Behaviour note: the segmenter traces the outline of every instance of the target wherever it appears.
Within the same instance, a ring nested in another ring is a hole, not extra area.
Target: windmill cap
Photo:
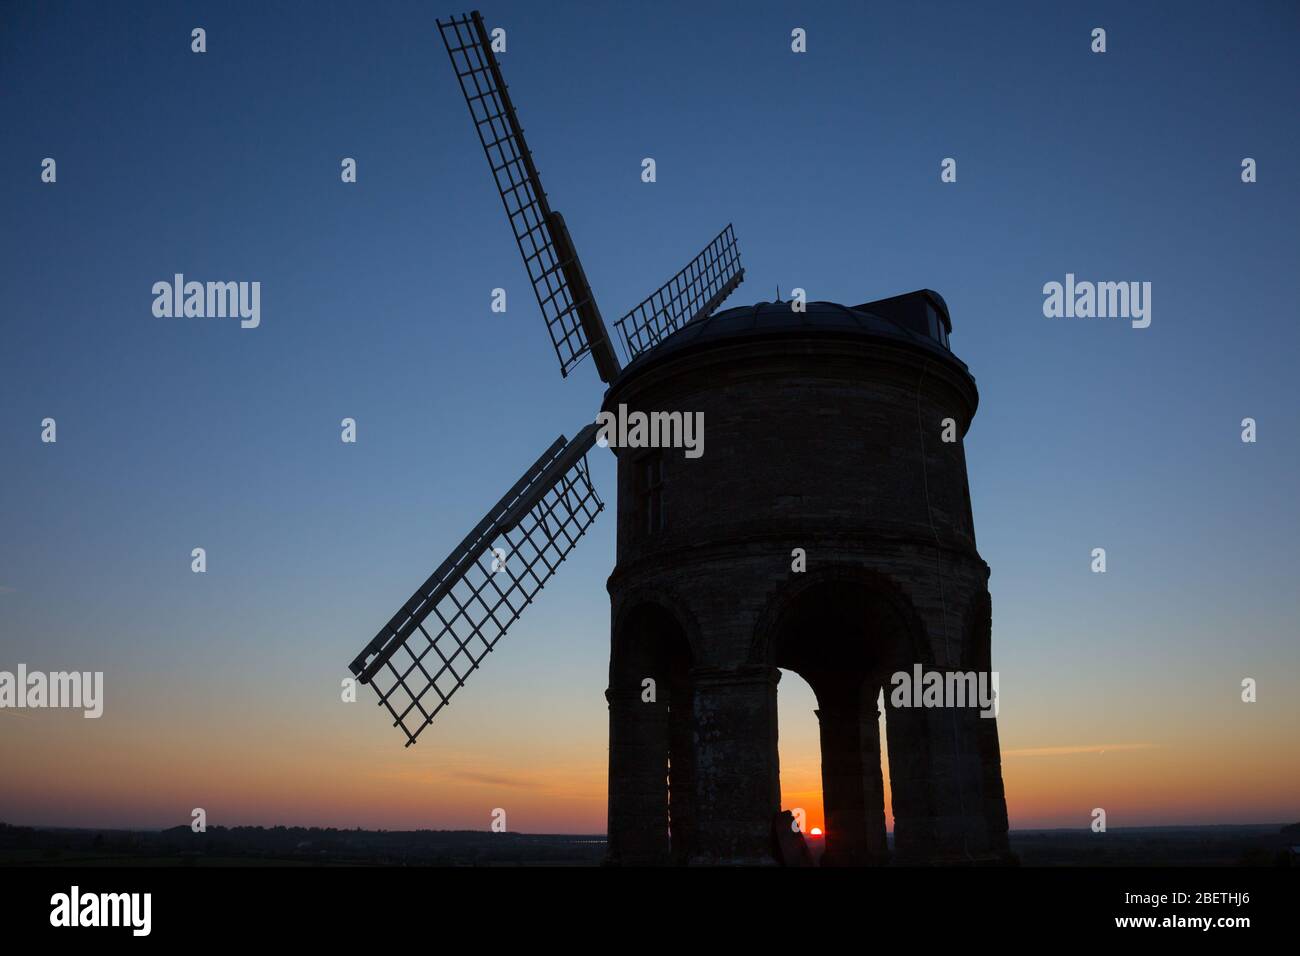
[[[809,301],[800,312],[788,301],[766,302],[723,310],[694,319],[640,355],[624,369],[623,378],[682,352],[743,339],[821,334],[882,339],[923,351],[929,356],[939,358],[970,376],[968,367],[946,345],[951,323],[946,304],[939,294],[930,290],[918,291],[852,306],[823,301]]]

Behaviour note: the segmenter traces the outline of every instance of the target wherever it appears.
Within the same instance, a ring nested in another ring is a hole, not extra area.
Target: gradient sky
[[[561,432],[571,436],[596,413],[602,389],[590,362],[563,381],[433,19],[460,9],[417,3],[27,4],[0,8],[0,668],[104,670],[108,695],[102,720],[56,711],[0,711],[0,820],[26,824],[169,826],[204,806],[210,823],[485,828],[501,806],[512,830],[604,830],[608,596],[615,524],[607,513],[453,706],[409,749],[371,701],[339,702],[347,662],[520,473]],[[1298,10],[1294,4],[655,3],[635,7],[494,2],[483,12],[510,37],[502,63],[553,205],[565,215],[609,322],[666,280],[728,222],[734,222],[748,276],[731,305],[773,298],[775,285],[850,304],[929,286],[946,296],[955,326],[951,345],[977,376],[982,404],[965,444],[979,548],[990,565],[1007,802],[1013,827],[1087,825],[1099,805],[1112,825],[1294,821],[1300,814],[1297,420]],[[179,271],[196,280],[261,280],[262,324],[153,317],[151,285]],[[1065,277],[1152,282],[1152,324],[1043,318],[1042,285]],[[781,698],[784,801],[820,821],[816,725],[806,684],[786,674]],[[591,455],[602,497],[613,504],[613,457]],[[341,157],[358,159],[359,183],[340,183]],[[1091,548],[1107,548],[1109,573],[1089,573]],[[357,445],[338,441],[343,416],[359,421]],[[1092,27],[1107,28],[1109,53],[1089,52]],[[939,183],[940,160],[958,159],[958,183]],[[189,52],[193,26],[207,28],[208,53]],[[190,573],[190,550],[207,548],[208,573]],[[808,54],[789,52],[794,26],[808,30]],[[1239,441],[1244,416],[1258,419],[1258,444]],[[1240,183],[1244,156],[1258,160],[1259,183]],[[44,417],[58,420],[58,444],[39,442]],[[38,180],[45,156],[58,160],[58,184]],[[1259,702],[1238,701],[1246,676],[1259,680]],[[488,310],[495,286],[508,289],[508,313]],[[639,181],[644,156],[657,159],[658,183]]]

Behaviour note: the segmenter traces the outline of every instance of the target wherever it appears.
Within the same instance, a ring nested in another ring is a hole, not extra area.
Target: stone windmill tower
[[[802,674],[818,697],[827,831],[824,865],[887,862],[878,701],[899,672],[989,672],[991,619],[986,566],[976,549],[962,442],[978,404],[974,379],[948,347],[951,321],[942,298],[929,290],[853,306],[776,302],[716,311],[744,277],[730,225],[673,279],[616,323],[627,364],[615,352],[563,221],[549,206],[479,13],[438,22],[565,374],[589,353],[605,384],[604,421],[707,422],[707,453],[692,457],[679,448],[611,441],[618,463],[617,564],[607,584],[611,596],[609,861],[613,863],[772,863],[780,802],[776,702],[780,668]],[[370,686],[411,745],[532,600],[603,508],[585,462],[599,429],[591,423],[572,440],[557,439],[356,657],[350,670]],[[999,862],[1009,858],[996,720],[968,707],[886,708],[887,739],[897,862]]]

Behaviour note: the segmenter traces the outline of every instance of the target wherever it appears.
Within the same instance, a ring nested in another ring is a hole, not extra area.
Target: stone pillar
[[[874,696],[869,702],[862,686],[842,685],[818,689],[824,809],[826,818],[824,866],[881,864],[888,861],[879,734],[879,713]]]
[[[903,864],[928,863],[934,855],[936,838],[931,803],[932,774],[930,764],[928,729],[923,710],[886,707],[886,726],[894,824],[894,861]],[[886,688],[886,699],[888,703],[890,689]]]
[[[694,687],[696,799],[696,842],[688,862],[706,865],[774,865],[772,826],[780,801],[777,732],[776,689],[780,670],[769,666],[746,666],[732,669],[696,668],[691,671]]]
[[[670,842],[672,861],[677,864],[684,864],[688,861],[691,848],[696,844],[695,788],[696,784],[693,693],[688,680],[683,674],[681,680],[674,680],[671,690],[668,732],[669,750],[669,813],[671,836]]]
[[[1008,862],[1012,859],[1008,835],[1008,819],[1000,760],[1000,748],[996,718],[979,718],[976,730],[983,785],[983,812],[990,853],[997,859]]]
[[[611,689],[606,692],[610,715],[608,842],[606,862],[610,864],[655,865],[670,863],[667,777],[669,746],[668,732],[669,714],[666,702],[643,702],[639,688]]]
[[[940,707],[925,711],[930,721],[932,789],[932,804],[936,841],[934,861],[944,863],[971,863],[986,860],[988,842],[984,824],[982,769],[977,748],[974,724],[980,720],[977,708]]]
[[[988,796],[986,790],[986,768],[980,752],[980,724],[992,724],[992,719],[981,719],[977,708],[933,707],[889,710],[887,727],[895,814],[895,860],[908,864],[950,864],[995,862],[1005,856],[994,851],[988,820]]]
[[[979,716],[974,719],[972,734],[980,766],[982,812],[987,846],[986,851],[993,859],[1002,862],[1013,862],[1008,839],[1008,821],[1000,759],[1000,749],[996,718]],[[991,599],[986,587],[981,587],[971,599],[966,628],[966,655],[971,667],[979,673],[991,674]]]

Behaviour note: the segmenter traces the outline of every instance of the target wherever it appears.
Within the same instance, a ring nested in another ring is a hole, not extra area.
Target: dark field
[[[0,866],[403,866],[588,866],[600,864],[605,852],[604,835],[550,835],[469,831],[378,831],[282,827],[213,827],[198,835],[185,826],[158,831],[138,831],[18,827],[0,824]],[[1100,835],[1087,830],[1012,830],[1011,848],[1024,866],[1286,866],[1297,861],[1292,846],[1300,846],[1300,824],[1243,826],[1119,828]]]

